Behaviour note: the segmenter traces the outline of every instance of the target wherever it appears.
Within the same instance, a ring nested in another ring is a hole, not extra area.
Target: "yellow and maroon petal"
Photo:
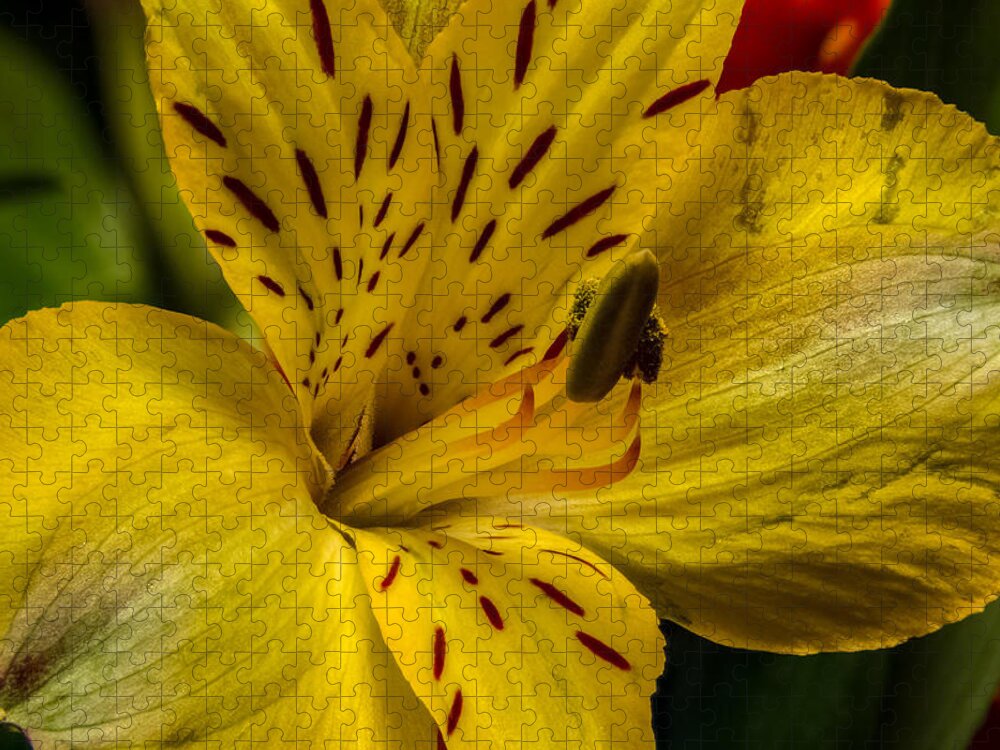
[[[413,688],[435,719],[447,748],[503,747],[512,740],[530,746],[653,747],[650,695],[663,668],[663,641],[654,611],[632,585],[603,560],[555,534],[514,524],[452,515],[408,530],[358,531],[355,536],[362,573],[368,585],[375,615],[388,645]]]

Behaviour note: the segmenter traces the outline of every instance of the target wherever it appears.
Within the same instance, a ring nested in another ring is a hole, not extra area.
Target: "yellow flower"
[[[150,74],[173,164],[193,213],[233,287],[264,333],[267,354],[204,321],[145,307],[84,303],[34,313],[3,328],[0,343],[0,676],[0,706],[44,748],[60,741],[339,747],[652,747],[650,696],[664,664],[658,614],[723,643],[795,653],[887,646],[979,610],[999,592],[1000,384],[998,224],[1000,155],[983,127],[929,95],[874,83],[794,73],[715,100],[712,90],[740,10],[740,1],[470,0],[431,43],[418,69],[375,0],[260,0],[251,4],[147,0]],[[617,328],[588,325],[590,314],[625,319],[599,298],[573,342],[566,340],[575,305],[611,273],[627,309],[640,247],[658,254],[658,313],[667,329],[658,376],[624,378],[597,402],[567,400],[567,370],[588,387],[607,366],[592,351],[619,351],[648,313]]]

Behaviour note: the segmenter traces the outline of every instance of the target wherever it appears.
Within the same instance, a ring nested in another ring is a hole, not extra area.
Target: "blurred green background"
[[[32,309],[82,298],[142,302],[202,316],[247,335],[251,324],[223,282],[181,200],[165,159],[142,67],[142,15],[126,0],[8,2],[0,13],[0,323]],[[1000,748],[1000,712],[993,701],[1000,678],[1000,607],[992,606],[984,613],[889,651],[793,657],[724,648],[665,622],[669,663],[653,702],[659,744],[674,748],[899,748],[903,750],[952,750]],[[1000,133],[1000,0],[895,0],[884,22],[856,61],[853,72],[935,92],[986,122],[994,133]]]

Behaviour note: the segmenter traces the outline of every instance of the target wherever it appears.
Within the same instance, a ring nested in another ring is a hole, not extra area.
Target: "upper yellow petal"
[[[499,515],[538,513],[530,522],[565,529],[625,571],[666,615],[717,641],[744,647],[797,652],[883,647],[978,611],[1000,592],[1000,465],[990,447],[1000,441],[1000,367],[998,217],[1000,213],[1000,148],[983,127],[930,95],[895,90],[875,82],[793,74],[724,96],[688,156],[672,162],[674,190],[661,194],[661,214],[651,241],[661,255],[660,309],[669,330],[663,370],[640,418],[643,452],[637,472],[609,489],[571,496],[503,499],[484,508]]]
[[[354,552],[316,509],[316,457],[290,390],[263,356],[229,333],[197,319],[144,307],[80,303],[35,313],[0,328],[0,498],[0,705],[42,748],[60,742],[166,741],[183,745],[269,738],[269,744],[342,736],[348,726],[352,741],[392,742],[411,748],[419,737],[431,748],[436,728],[398,670],[372,616]]]

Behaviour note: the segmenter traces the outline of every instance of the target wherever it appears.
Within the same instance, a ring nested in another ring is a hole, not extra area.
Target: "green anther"
[[[573,352],[567,376],[567,395],[571,400],[579,402],[597,402],[609,393],[621,376],[639,370],[645,378],[648,367],[641,366],[639,346],[650,320],[656,321],[652,341],[658,340],[662,352],[663,325],[656,316],[651,318],[658,288],[658,269],[655,257],[650,251],[644,250],[632,254],[614,267],[600,283],[576,333]],[[588,302],[578,297],[585,306]]]

